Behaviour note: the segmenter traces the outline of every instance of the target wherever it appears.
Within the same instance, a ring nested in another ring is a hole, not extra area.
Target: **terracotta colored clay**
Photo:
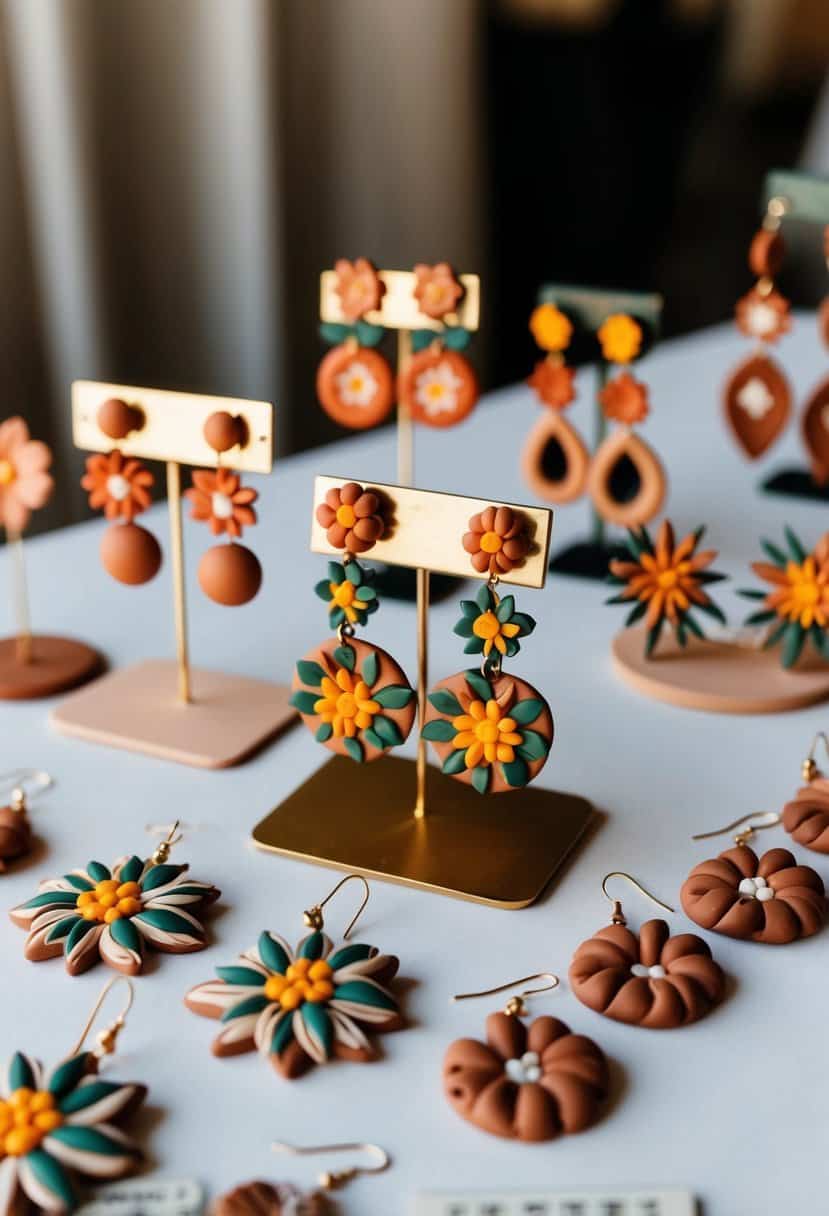
[[[22,533],[28,524],[31,512],[44,506],[54,491],[54,480],[48,471],[52,462],[52,452],[43,441],[31,440],[27,424],[22,417],[16,416],[0,421],[0,524],[9,534]]]
[[[31,825],[25,809],[16,810],[9,806],[2,806],[0,810],[0,874],[4,873],[7,868],[6,863],[26,854],[31,847],[32,839]]]
[[[384,533],[385,527],[379,495],[354,482],[347,482],[326,492],[325,501],[316,508],[316,519],[326,531],[326,539],[332,547],[345,553],[358,554],[367,552]]]
[[[645,383],[637,380],[628,372],[623,372],[607,382],[597,395],[606,417],[628,426],[644,421],[649,413],[648,389]]]
[[[203,429],[204,438],[210,447],[218,453],[223,453],[236,446],[244,447],[247,441],[247,426],[244,418],[238,415],[232,415],[226,411],[214,411],[206,420]]]
[[[772,445],[787,423],[791,406],[791,390],[788,382],[777,364],[763,354],[753,354],[732,372],[724,388],[724,409],[727,422],[743,452],[750,459],[757,459]]]
[[[15,637],[0,639],[0,700],[23,700],[50,696],[77,686],[99,674],[104,664],[101,654],[88,645],[71,638],[49,635],[35,634],[30,639],[31,662],[21,663],[19,653],[19,640]]]
[[[503,745],[509,748],[511,761],[520,756],[521,742],[515,742],[515,736],[529,730],[542,738],[548,747],[538,759],[526,760],[527,778],[520,785],[529,784],[540,772],[547,760],[554,735],[554,725],[549,705],[539,691],[523,680],[505,673],[488,678],[498,710],[489,714],[490,701],[486,701],[487,711],[470,731],[468,723],[441,713],[431,701],[431,697],[443,689],[453,693],[461,705],[465,716],[475,716],[471,700],[482,706],[483,702],[470,688],[464,672],[458,672],[441,681],[430,690],[424,724],[445,718],[456,730],[455,738],[442,741],[429,740],[442,765],[462,748],[455,746],[455,740],[463,739],[463,752],[470,761],[469,748],[475,745],[465,738],[470,733],[482,741],[495,734],[496,756],[491,760],[485,752],[472,767],[464,767],[450,774],[457,780],[474,786],[473,775],[475,769],[488,768],[490,775],[485,793],[500,793],[516,788],[507,779],[498,753]],[[526,722],[518,723],[510,716],[518,702],[534,702],[539,711]]]
[[[820,304],[818,312],[818,328],[819,334],[824,344],[829,346],[829,296],[826,296]]]
[[[120,450],[116,449],[107,454],[95,453],[86,459],[86,471],[80,482],[81,486],[89,492],[89,506],[95,510],[103,508],[106,519],[122,519],[129,522],[150,506],[152,500],[150,490],[154,480],[153,475],[139,459],[124,456]]]
[[[96,419],[99,429],[110,438],[117,441],[126,438],[129,434],[141,430],[144,424],[144,413],[140,408],[133,406],[118,398],[109,398],[102,403],[97,412]]]
[[[379,424],[388,416],[394,403],[394,377],[388,361],[381,353],[369,347],[361,347],[347,342],[330,349],[319,365],[316,378],[317,396],[325,412],[339,424],[352,429],[365,429]]]
[[[681,890],[682,906],[688,916],[704,928],[733,937],[775,944],[783,944],[815,934],[822,926],[828,910],[823,881],[812,868],[800,865],[788,850],[777,848],[768,851],[760,858],[748,847],[742,844],[694,867]]]
[[[776,277],[782,266],[785,253],[785,242],[782,234],[779,230],[775,231],[760,228],[752,240],[749,250],[748,263],[753,274],[760,278],[772,278]]]
[[[335,291],[340,299],[341,308],[345,320],[352,323],[362,318],[369,312],[378,310],[381,306],[382,299],[386,292],[386,287],[373,264],[368,259],[360,257],[351,262],[346,259],[338,259],[334,267],[337,280]]]
[[[809,453],[813,479],[819,485],[824,485],[829,479],[829,379],[824,379],[811,393],[804,407],[801,426],[804,445]]]
[[[635,528],[646,524],[658,514],[663,504],[667,488],[665,473],[655,453],[641,438],[621,426],[610,434],[602,443],[594,456],[588,473],[587,488],[597,512],[602,519],[622,527]],[[634,498],[628,501],[618,501],[612,495],[610,489],[610,476],[618,463],[625,455],[635,465],[639,480],[639,488]]]
[[[464,294],[464,289],[447,262],[442,262],[432,266],[425,264],[418,264],[413,268],[416,282],[413,293],[421,312],[425,315],[438,320],[455,311],[459,301]]]
[[[245,546],[235,543],[215,545],[204,553],[198,566],[198,580],[203,591],[211,600],[226,606],[239,606],[250,602],[259,591],[262,581],[262,567],[256,555]]]
[[[131,523],[114,524],[105,531],[100,545],[100,555],[103,566],[114,579],[129,585],[140,585],[149,581],[158,573],[162,560],[161,549],[154,535],[141,526]]]
[[[795,798],[784,806],[781,817],[783,826],[796,842],[818,853],[829,854],[829,779],[817,778],[798,791]]]
[[[558,504],[574,501],[584,493],[590,461],[590,455],[586,446],[578,433],[558,411],[551,411],[540,417],[529,433],[522,452],[521,461],[522,474],[529,487],[540,499]],[[544,467],[545,456],[553,443],[560,447],[564,463],[564,474],[556,481],[546,474]]]
[[[206,522],[214,536],[225,534],[233,538],[242,537],[244,527],[256,526],[257,515],[253,505],[258,498],[258,492],[250,487],[242,486],[240,476],[229,469],[219,468],[215,470],[194,469],[192,475],[193,485],[185,491],[185,497],[191,502],[191,519]]]
[[[736,307],[736,322],[740,331],[747,336],[766,343],[776,342],[781,336],[788,332],[791,326],[789,301],[776,291],[765,292],[756,287],[739,300]]]
[[[527,384],[534,389],[540,401],[544,404],[556,410],[564,410],[575,398],[575,369],[567,366],[560,355],[552,354],[537,362]]]
[[[213,1216],[327,1216],[332,1210],[327,1198],[318,1192],[303,1194],[292,1186],[255,1181],[241,1185],[220,1196],[213,1207]]]
[[[444,1095],[459,1115],[482,1130],[504,1138],[533,1142],[546,1141],[585,1130],[599,1120],[601,1105],[608,1093],[609,1080],[606,1056],[590,1038],[572,1033],[562,1021],[545,1015],[525,1026],[518,1017],[501,1012],[490,1015],[486,1022],[486,1043],[471,1039],[459,1039],[448,1047],[443,1066]]]
[[[343,644],[333,637],[310,652],[300,661],[292,684],[295,694],[300,694],[299,710],[304,723],[326,747],[339,754],[356,758],[355,741],[364,761],[374,761],[407,738],[413,726],[416,710],[416,697],[403,670],[387,652],[373,644],[351,637],[344,644],[355,653],[353,669],[345,668],[337,653]],[[324,682],[313,684],[301,678],[300,672],[311,675],[300,666],[305,663],[318,666],[324,674]],[[387,735],[378,735],[378,718],[390,721],[393,729],[380,727]],[[311,707],[317,703],[326,705],[319,712]],[[385,690],[398,690],[394,697]],[[371,718],[368,727],[359,724]],[[392,741],[396,730],[400,739]],[[302,709],[306,699],[308,709]]]
[[[479,573],[506,574],[522,563],[530,547],[526,518],[521,513],[504,506],[489,506],[471,517],[468,524],[469,530],[462,537],[463,548],[469,553],[472,566]]]
[[[474,369],[467,359],[457,352],[440,347],[439,343],[412,356],[398,375],[398,401],[406,406],[415,421],[426,426],[444,428],[456,425],[471,413],[479,397],[479,385]]]
[[[724,996],[725,977],[706,943],[694,934],[681,934],[673,937],[665,920],[655,919],[644,923],[638,935],[624,925],[612,924],[603,928],[576,949],[569,971],[570,988],[582,1003],[613,1020],[654,1029],[668,1029],[690,1024],[705,1016]]]

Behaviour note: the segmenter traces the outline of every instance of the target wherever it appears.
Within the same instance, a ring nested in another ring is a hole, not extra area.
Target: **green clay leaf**
[[[789,525],[784,526],[784,535],[789,546],[790,551],[794,559],[798,564],[806,561],[807,553],[799,539]]]
[[[144,869],[144,863],[142,859],[137,856],[133,855],[121,866],[118,877],[120,883],[137,882]]]
[[[195,926],[171,909],[146,907],[132,919],[138,924],[146,925],[165,933],[180,934],[192,938],[199,938],[205,935],[203,928]]]
[[[216,967],[216,973],[219,979],[230,985],[238,986],[261,987],[265,984],[265,980],[261,973],[252,968],[240,965]]]
[[[48,1081],[48,1091],[58,1098],[63,1097],[77,1086],[79,1082],[89,1071],[90,1058],[88,1052],[82,1052],[67,1060],[54,1069]]]
[[[453,632],[458,636],[465,638],[469,638],[473,637],[473,620],[464,615],[453,627]]]
[[[746,589],[741,589],[736,593],[743,598],[755,600],[765,600],[767,594],[764,590]]]
[[[87,872],[92,880],[96,883],[110,880],[112,876],[110,871],[107,867],[96,861],[91,861],[87,867]]]
[[[143,954],[141,937],[130,919],[122,918],[113,922],[109,927],[111,935],[116,942],[123,948],[139,956]]]
[[[125,1146],[123,1142],[107,1134],[98,1127],[66,1124],[49,1133],[50,1137],[63,1144],[71,1150],[103,1157],[114,1156],[122,1157],[132,1155],[138,1156],[138,1150]]]
[[[360,962],[372,957],[374,947],[363,943],[353,943],[341,947],[332,953],[326,960],[334,972],[356,962]]]
[[[449,742],[454,739],[456,732],[451,723],[444,719],[435,719],[426,723],[421,732],[421,736],[428,741],[437,742]]]
[[[329,615],[329,619],[332,629],[335,629],[342,623],[347,619],[344,611],[340,606],[335,606],[330,609]]]
[[[484,647],[484,640],[477,637],[472,637],[464,644],[464,654],[479,654],[483,653]]]
[[[501,764],[501,767],[505,780],[509,786],[514,788],[526,786],[529,779],[529,772],[527,764],[522,758],[516,758],[513,762]]]
[[[791,668],[797,661],[801,653],[806,637],[806,632],[798,622],[789,622],[784,635],[781,657],[781,661],[784,668]]]
[[[348,337],[352,335],[352,327],[346,324],[330,322],[322,322],[319,327],[319,333],[322,339],[327,343],[331,345],[337,345],[346,341]]]
[[[550,743],[545,736],[535,731],[526,729],[521,732],[523,737],[519,750],[524,758],[531,761],[536,761],[544,758],[548,754]]]
[[[356,335],[361,346],[368,347],[375,347],[381,342],[385,334],[385,330],[383,326],[372,324],[362,319],[357,321],[355,328],[356,330]]]
[[[788,560],[784,552],[770,541],[766,539],[761,539],[760,544],[763,550],[773,563],[782,568],[785,568]]]
[[[652,628],[648,630],[645,647],[645,656],[650,657],[659,639],[661,633],[663,622],[661,618]]]
[[[687,631],[684,623],[680,620],[677,625],[675,630],[677,639],[681,647],[685,648],[687,644]]]
[[[464,749],[458,749],[450,752],[442,764],[442,772],[447,775],[455,775],[461,772],[465,769],[465,753]]]
[[[362,746],[356,738],[343,738],[343,744],[347,755],[354,761],[358,763],[362,763],[364,758]]]
[[[396,1012],[398,1008],[397,1004],[391,996],[380,988],[360,980],[351,980],[336,987],[332,1000],[350,1002]]]
[[[785,619],[771,631],[765,640],[762,647],[764,650],[772,647],[780,641],[787,629],[789,622]]]
[[[359,585],[359,594],[358,598],[368,605],[371,602],[377,600],[377,593],[376,589],[366,584]],[[377,603],[375,607],[380,606]]]
[[[411,337],[412,349],[415,354],[427,348],[436,337],[435,331],[428,329],[423,330],[416,330],[412,332]]]
[[[362,730],[362,737],[364,742],[381,751],[386,750],[387,744],[371,727]]]
[[[527,636],[533,632],[536,626],[536,620],[527,614],[517,612],[513,614],[511,623],[518,625],[521,631],[519,637]]]
[[[41,1148],[28,1153],[25,1158],[26,1163],[38,1184],[51,1194],[57,1202],[53,1202],[52,1210],[73,1212],[77,1205],[77,1199],[74,1193],[69,1176],[59,1161]]]
[[[289,1012],[278,1020],[271,1042],[270,1050],[271,1054],[278,1055],[282,1053],[293,1040],[293,1015]]]
[[[8,1066],[8,1087],[9,1093],[21,1088],[36,1089],[34,1072],[28,1059],[21,1052],[15,1052]]]
[[[776,611],[768,610],[763,610],[751,614],[745,618],[744,625],[760,625],[768,623],[777,617]]]
[[[482,613],[492,608],[493,597],[492,593],[487,585],[483,583],[476,595],[476,602],[479,609]]]
[[[64,941],[64,953],[68,956],[74,949],[77,944],[90,932],[99,927],[96,922],[91,922],[81,919],[77,919],[74,927]]]
[[[456,352],[465,350],[469,345],[471,338],[471,333],[465,328],[461,326],[446,326],[441,336],[444,344],[447,348]]]
[[[302,714],[309,715],[313,715],[316,713],[315,706],[319,699],[319,695],[311,692],[301,690],[297,690],[292,695],[289,703]]]
[[[398,726],[393,720],[382,715],[376,715],[373,721],[373,729],[385,742],[385,746],[399,746],[404,742],[403,737]]]
[[[72,930],[78,922],[77,914],[63,918],[50,926],[45,938],[45,943],[50,944],[56,941],[64,939]]]
[[[704,638],[704,633],[700,626],[690,611],[686,611],[683,617],[683,622],[691,632],[695,634],[700,639]]]
[[[62,1114],[68,1115],[84,1110],[125,1088],[117,1083],[95,1080],[89,1082],[70,1092],[58,1102],[58,1108]]]
[[[258,953],[264,966],[273,973],[283,975],[290,964],[291,960],[281,943],[275,940],[269,932],[263,931],[258,938],[257,947]]]
[[[314,931],[305,938],[302,942],[298,952],[300,957],[315,961],[321,958],[324,952],[325,946],[325,938],[321,931]]]
[[[151,867],[140,884],[143,891],[151,891],[163,886],[177,878],[183,872],[181,866],[170,864],[159,864]]]
[[[376,653],[370,652],[363,661],[362,670],[362,678],[366,685],[371,688],[377,680],[379,672],[379,663]]]
[[[301,1007],[301,1017],[310,1038],[319,1044],[326,1059],[330,1057],[334,1036],[334,1031],[330,1016],[323,1005],[306,1002]]]
[[[515,639],[507,639],[505,643],[505,654],[507,658],[512,658],[520,651],[520,645],[518,639],[514,638]]]
[[[495,613],[497,620],[502,623],[509,622],[515,610],[515,599],[513,595],[506,595],[500,602]]]
[[[333,658],[336,663],[350,672],[353,672],[356,662],[356,652],[354,648],[346,643],[334,649]]]
[[[479,615],[480,611],[479,605],[475,601],[467,600],[460,601],[460,609],[464,616],[472,620],[474,620]]]
[[[315,737],[316,741],[323,743],[327,742],[331,737],[333,733],[333,727],[331,723],[322,722],[315,733]]]
[[[508,712],[508,716],[515,720],[520,726],[525,726],[536,720],[543,711],[545,707],[544,702],[537,698],[527,698],[517,702]]]
[[[471,770],[471,783],[474,789],[480,794],[486,794],[488,790],[490,782],[490,767],[477,766]]]
[[[384,709],[399,709],[408,705],[414,696],[414,690],[404,685],[388,685],[372,694],[372,699],[376,700]]]
[[[327,674],[320,664],[314,661],[304,660],[299,660],[296,665],[296,669],[298,677],[302,683],[313,688],[320,688],[323,679]]]
[[[429,702],[439,713],[453,717],[463,714],[463,709],[459,701],[454,693],[447,689],[437,689],[433,692],[428,694],[427,698]]]
[[[721,608],[712,601],[702,604],[696,604],[694,608],[717,620],[723,624],[727,624],[727,619]]]
[[[626,618],[625,623],[625,627],[631,626],[643,617],[647,610],[647,601],[637,602]]]
[[[328,582],[338,584],[344,581],[346,575],[344,566],[338,562],[333,561],[329,561],[327,566],[328,572]]]
[[[492,690],[488,680],[477,670],[471,669],[463,673],[465,681],[477,698],[485,702],[492,699]]]
[[[341,578],[337,581],[349,580],[355,587],[362,583],[363,575],[362,566],[355,560],[351,560],[346,562],[342,570]]]
[[[261,1012],[270,1002],[265,995],[257,994],[245,998],[223,1011],[220,1020],[224,1023],[242,1017]]]

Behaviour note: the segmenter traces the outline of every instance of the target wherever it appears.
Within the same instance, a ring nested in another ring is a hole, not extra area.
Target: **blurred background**
[[[526,377],[536,353],[525,324],[543,280],[658,290],[666,296],[665,332],[670,336],[727,318],[751,281],[744,258],[759,216],[763,174],[772,165],[829,172],[829,4],[824,0],[113,0],[0,0],[0,385],[4,416],[20,412],[55,450],[60,493],[34,520],[35,529],[85,517],[85,496],[77,486],[83,458],[70,444],[69,384],[78,377],[269,399],[278,404],[279,455],[342,435],[316,405],[313,374],[324,349],[317,336],[318,275],[338,258],[363,255],[390,269],[445,259],[484,278],[485,329],[472,347],[486,388]],[[798,305],[813,304],[828,288],[819,233],[810,233],[781,283]]]

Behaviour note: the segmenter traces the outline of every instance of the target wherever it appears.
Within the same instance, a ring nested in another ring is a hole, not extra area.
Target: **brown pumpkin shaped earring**
[[[355,633],[379,607],[373,572],[356,560],[355,554],[368,552],[386,529],[379,496],[352,481],[328,491],[315,514],[331,546],[344,551],[341,561],[329,561],[327,577],[316,584],[315,593],[328,605],[329,621],[337,633],[297,662],[291,702],[319,743],[359,763],[373,761],[404,742],[414,724],[416,695],[401,667],[384,649],[355,637]]]
[[[682,887],[680,897],[685,914],[701,927],[739,939],[781,945],[814,935],[823,927],[828,908],[823,880],[812,868],[798,863],[790,851],[776,847],[758,856],[747,844],[756,831],[775,826],[781,821],[777,814],[749,814],[723,828],[695,835],[693,839],[707,839],[746,825],[734,835],[734,847],[694,867]]]
[[[32,847],[33,835],[28,814],[29,803],[32,797],[52,786],[53,781],[49,774],[43,771],[30,769],[18,769],[0,777],[0,789],[11,787],[9,805],[0,806],[0,875],[6,872],[9,862],[14,861],[28,853]]]
[[[386,288],[376,269],[368,259],[359,258],[352,262],[342,258],[335,263],[336,287],[344,322],[324,323],[319,327],[322,339],[334,344],[319,365],[316,381],[317,398],[327,414],[340,425],[352,429],[366,429],[379,424],[388,416],[394,403],[394,377],[388,361],[376,348],[385,335],[385,327],[367,322],[365,314],[379,311]]]
[[[331,1191],[340,1189],[358,1177],[384,1172],[390,1166],[390,1157],[380,1146],[367,1143],[351,1143],[300,1147],[281,1142],[273,1142],[272,1151],[295,1156],[306,1156],[330,1153],[366,1153],[377,1162],[372,1166],[354,1166],[338,1171],[324,1171],[318,1177],[318,1190],[305,1193],[292,1184],[272,1183],[257,1181],[243,1184],[220,1196],[213,1209],[213,1216],[334,1216],[336,1209],[329,1197]]]
[[[480,1129],[506,1139],[534,1142],[551,1141],[562,1135],[580,1132],[597,1122],[610,1085],[606,1055],[591,1039],[575,1034],[559,1019],[542,1015],[526,1026],[521,1019],[526,1015],[526,998],[556,988],[559,979],[551,973],[540,973],[478,993],[459,994],[451,999],[458,1001],[495,994],[539,978],[550,981],[543,987],[526,990],[510,999],[502,1012],[490,1014],[486,1021],[486,1042],[467,1038],[451,1043],[443,1062],[443,1091],[457,1114]]]
[[[824,732],[819,732],[814,739],[810,751],[801,768],[802,778],[807,784],[799,790],[793,799],[785,804],[780,816],[783,827],[797,843],[813,851],[823,854],[829,854],[829,781],[817,766],[814,755],[818,742],[822,742],[829,754],[829,740]]]
[[[722,1000],[725,986],[724,973],[712,957],[709,946],[695,934],[671,935],[667,923],[660,919],[646,921],[637,934],[628,928],[620,901],[609,895],[607,885],[611,878],[624,878],[649,899],[671,913],[674,909],[654,897],[631,876],[623,872],[612,872],[603,879],[602,892],[613,905],[611,924],[601,929],[576,949],[569,971],[570,986],[575,996],[588,1007],[616,1021],[654,1029],[670,1029],[688,1025],[704,1017]]]
[[[451,427],[464,420],[474,408],[479,397],[479,385],[474,369],[463,353],[471,339],[470,331],[457,323],[457,308],[465,290],[447,262],[434,265],[419,264],[414,267],[415,285],[413,293],[421,313],[439,324],[437,329],[417,329],[412,332],[412,356],[405,361],[398,374],[398,402],[417,423],[435,428]]]

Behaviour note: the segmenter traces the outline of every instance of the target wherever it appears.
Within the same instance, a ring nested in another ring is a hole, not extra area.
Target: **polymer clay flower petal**
[[[142,1157],[138,1145],[119,1130],[104,1123],[94,1127],[64,1124],[43,1139],[43,1150],[66,1167],[80,1174],[96,1178],[118,1178],[131,1169]]]

